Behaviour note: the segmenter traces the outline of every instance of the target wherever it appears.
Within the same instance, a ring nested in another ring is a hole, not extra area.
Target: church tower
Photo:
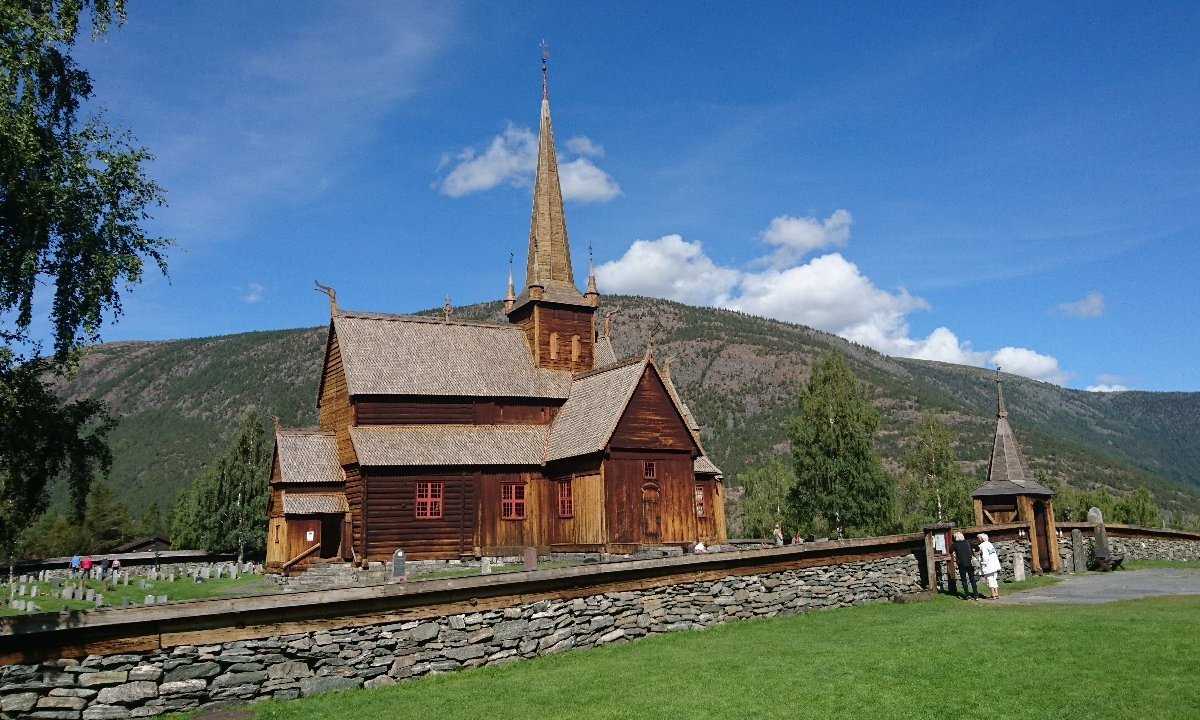
[[[509,300],[504,303],[509,321],[522,327],[538,367],[584,373],[595,368],[595,334],[594,315],[600,300],[593,275],[589,274],[587,294],[580,293],[575,284],[571,259],[548,100],[547,53],[543,52],[543,79],[538,158],[535,182],[525,289],[515,298],[510,278]]]

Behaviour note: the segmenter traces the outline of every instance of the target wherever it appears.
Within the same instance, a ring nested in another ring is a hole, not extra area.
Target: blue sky
[[[1073,387],[1200,391],[1197,269],[1200,258],[1200,5],[1112,3],[1054,8],[1036,4],[972,3],[929,9],[912,4],[654,3],[400,4],[132,2],[128,23],[101,43],[81,42],[76,57],[92,72],[99,103],[158,155],[150,173],[167,189],[170,206],[157,212],[152,229],[176,239],[169,282],[153,275],[126,297],[126,316],[104,333],[105,340],[177,338],[324,324],[329,306],[312,288],[314,278],[337,288],[343,308],[400,312],[501,298],[511,251],[523,278],[540,87],[539,41],[550,43],[550,95],[577,275],[586,275],[587,246],[593,246],[602,292],[639,292],[804,322],[897,354],[992,366]]]

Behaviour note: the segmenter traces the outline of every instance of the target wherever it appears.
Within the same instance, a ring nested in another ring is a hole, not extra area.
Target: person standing
[[[81,559],[76,552],[72,557],[70,561],[70,568],[72,577],[77,576],[81,569]]]
[[[986,580],[990,589],[991,599],[999,598],[998,587],[998,576],[1001,569],[1001,563],[996,548],[990,542],[986,533],[981,533],[977,536],[980,542],[978,548],[981,558],[981,573]]]
[[[776,546],[780,547],[784,545],[784,536],[781,527],[781,523],[776,523],[774,527],[773,534]]]
[[[963,596],[967,599],[973,599],[981,597],[978,591],[977,580],[973,564],[973,550],[970,544],[961,532],[956,531],[953,535],[953,549]],[[972,594],[967,595],[968,579]]]

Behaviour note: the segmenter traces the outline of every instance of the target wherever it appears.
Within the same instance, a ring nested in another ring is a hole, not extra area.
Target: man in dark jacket
[[[953,536],[953,548],[963,596],[968,599],[980,598],[978,591],[975,571],[972,563],[973,549],[962,533],[956,531]],[[967,596],[968,578],[972,592]]]

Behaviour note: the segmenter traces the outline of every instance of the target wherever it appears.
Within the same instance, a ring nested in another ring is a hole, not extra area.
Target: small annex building
[[[268,514],[267,571],[291,573],[319,560],[387,561],[398,548],[415,560],[518,555],[524,550],[633,552],[642,547],[726,542],[723,481],[720,470],[704,455],[698,424],[650,350],[640,357],[616,359],[607,328],[596,331],[600,295],[591,272],[584,293],[575,286],[547,95],[543,81],[539,147],[525,286],[518,296],[510,269],[505,307],[508,323],[481,323],[439,318],[343,311],[330,290],[331,320],[318,396],[319,426],[310,430],[276,429]]]
[[[1022,453],[1008,420],[1001,379],[997,376],[997,422],[987,481],[972,493],[976,525],[1028,522],[1031,551],[1031,566],[1035,573],[1061,571],[1053,504],[1054,492],[1037,482]]]

